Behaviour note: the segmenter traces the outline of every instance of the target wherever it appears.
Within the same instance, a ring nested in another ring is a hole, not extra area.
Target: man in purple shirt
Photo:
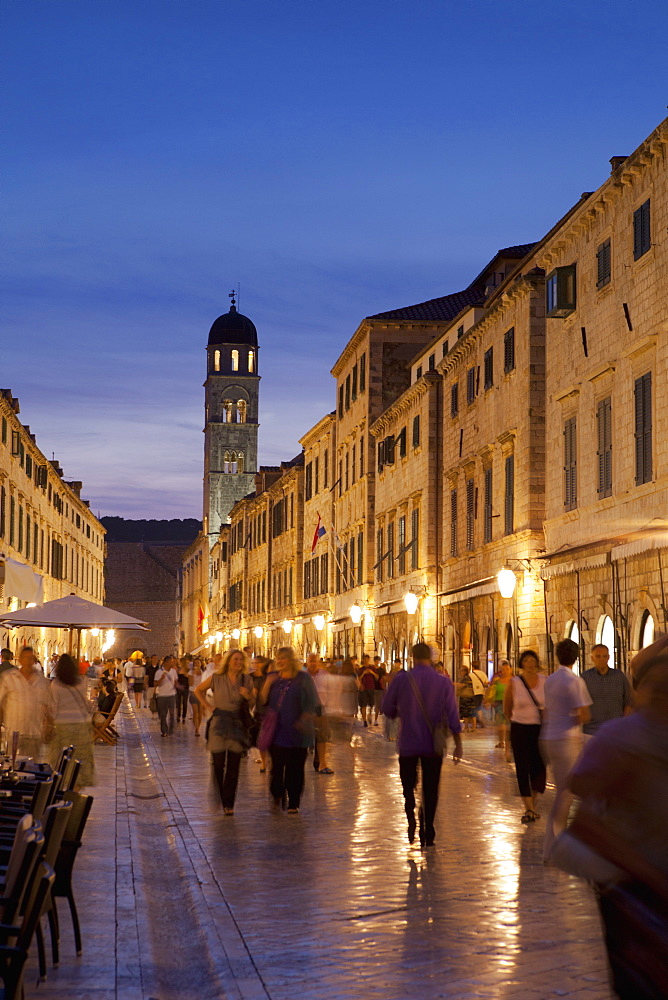
[[[420,825],[420,841],[422,846],[433,846],[435,838],[434,820],[438,799],[439,783],[443,757],[442,750],[435,748],[434,733],[437,727],[447,727],[452,732],[455,743],[452,759],[457,763],[462,757],[461,728],[457,701],[453,685],[449,677],[437,673],[433,666],[430,646],[421,642],[412,647],[413,669],[407,672],[399,672],[393,679],[383,699],[381,711],[388,718],[400,717],[401,723],[398,744],[400,772],[408,824],[408,840],[413,843],[416,829],[415,812],[415,790],[417,783],[418,761],[421,767],[423,807],[419,809]]]

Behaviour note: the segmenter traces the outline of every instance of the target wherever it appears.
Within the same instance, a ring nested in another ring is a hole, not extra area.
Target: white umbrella
[[[76,659],[79,659],[81,633],[83,629],[96,628],[126,630],[150,630],[147,623],[107,607],[99,605],[73,595],[54,600],[41,605],[0,615],[0,624],[10,628],[25,626],[35,626],[70,629],[70,652],[72,648],[72,633],[77,631]]]

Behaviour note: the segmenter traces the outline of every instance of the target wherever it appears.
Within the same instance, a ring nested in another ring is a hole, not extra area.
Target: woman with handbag
[[[540,666],[538,655],[532,650],[524,650],[519,659],[519,676],[512,677],[506,689],[503,705],[504,715],[510,720],[510,736],[519,790],[525,809],[520,821],[527,825],[541,818],[537,808],[537,797],[545,792],[546,782],[546,771],[539,747],[539,742],[544,704],[544,677],[539,674]]]
[[[301,668],[291,647],[284,647],[278,650],[275,661],[277,672],[269,675],[262,690],[262,702],[267,705],[261,733],[269,743],[272,771],[270,790],[276,808],[281,808],[287,799],[287,813],[298,814],[304,783],[304,771],[308,748],[314,745],[314,722],[319,702],[313,678]],[[259,745],[264,745],[264,741],[258,740]],[[271,728],[271,734],[266,733]]]
[[[214,709],[206,727],[207,749],[212,755],[213,777],[219,793],[224,815],[233,816],[241,759],[249,744],[248,733],[251,706],[254,699],[254,688],[249,673],[245,654],[236,648],[227,652],[213,673],[195,688],[194,693],[206,715],[211,711],[206,695],[210,689],[213,697]]]
[[[94,784],[94,765],[92,720],[93,706],[86,697],[86,680],[80,676],[76,663],[68,654],[62,654],[59,659],[56,667],[54,680],[50,683],[49,702],[47,717],[52,726],[49,742],[49,756],[52,767],[56,764],[64,746],[73,745],[75,758],[81,763],[76,790]]]

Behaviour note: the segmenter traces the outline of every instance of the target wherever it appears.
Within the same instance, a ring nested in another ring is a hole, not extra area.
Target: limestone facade
[[[57,461],[46,459],[29,427],[21,423],[19,401],[9,389],[0,390],[0,552],[10,558],[28,565],[43,578],[45,602],[73,593],[96,603],[104,603],[105,529],[91,511],[88,502],[81,497],[82,482],[67,482]],[[34,629],[26,627],[3,634],[2,643],[14,649],[26,644],[32,645],[44,663],[54,652],[68,651],[68,633],[55,629]],[[106,637],[83,632],[81,651],[90,657],[99,656]],[[25,605],[0,588],[0,610],[14,610]]]

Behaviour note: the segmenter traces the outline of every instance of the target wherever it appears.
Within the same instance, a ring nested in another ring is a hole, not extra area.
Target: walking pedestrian
[[[408,826],[408,843],[413,843],[416,829],[415,810],[415,793],[419,765],[422,776],[423,811],[420,816],[420,841],[422,846],[433,846],[435,839],[434,821],[438,800],[440,777],[445,747],[439,745],[438,735],[447,725],[454,737],[453,760],[457,763],[462,757],[461,726],[454,687],[447,676],[437,674],[433,667],[430,647],[425,643],[418,643],[412,647],[413,668],[409,671],[397,673],[389,686],[382,703],[382,714],[389,718],[399,718],[401,722],[398,739],[399,765]]]
[[[185,724],[187,717],[187,713],[189,698],[189,662],[187,657],[181,657],[178,662],[177,669],[177,678],[175,683],[176,705],[176,721]]]
[[[188,676],[189,686],[189,700],[192,710],[192,716],[195,736],[199,737],[203,713],[201,704],[194,691],[204,679],[201,659],[197,657],[193,661],[191,670]]]
[[[159,666],[158,661],[158,655],[152,654],[149,658],[146,664],[146,684],[144,690],[144,701],[143,703],[145,708],[150,708],[152,699],[155,693],[155,675]]]
[[[35,668],[35,659],[32,647],[27,646],[22,648],[18,656],[18,665],[5,670],[0,676],[0,720],[4,726],[8,747],[11,747],[12,733],[19,732],[19,753],[39,761],[44,761],[43,744],[49,693],[49,683],[41,671]]]
[[[560,667],[545,680],[544,693],[545,712],[540,735],[540,750],[546,765],[550,764],[556,788],[556,792],[546,824],[543,859],[547,864],[555,838],[567,825],[569,811],[573,797],[568,785],[568,777],[580,754],[583,746],[582,727],[590,718],[589,706],[592,700],[583,679],[573,673],[572,668],[579,656],[579,647],[572,639],[563,639],[557,645],[555,651]]]
[[[155,673],[155,689],[157,708],[160,723],[161,737],[172,735],[174,730],[176,709],[176,690],[177,672],[175,668],[175,656],[168,655],[163,658],[161,667]]]
[[[476,710],[476,721],[477,727],[485,728],[485,723],[483,717],[483,704],[486,691],[489,685],[489,680],[487,675],[480,667],[480,662],[474,659],[470,671]]]
[[[254,687],[248,671],[247,657],[241,650],[231,649],[224,656],[221,662],[212,675],[198,685],[194,692],[205,713],[210,711],[206,696],[207,691],[212,690],[214,709],[206,728],[207,748],[212,758],[213,779],[217,787],[224,815],[233,816],[241,759],[248,746],[248,724],[250,720],[250,710],[254,697]]]
[[[143,695],[146,684],[146,670],[143,663],[143,658],[136,656],[133,662],[132,685],[136,709],[140,708]]]
[[[331,733],[329,719],[332,703],[331,695],[332,691],[331,678],[317,653],[312,653],[307,656],[306,667],[314,682],[319,700],[319,708],[316,712],[315,725],[315,744],[313,758],[313,766],[317,773],[329,775],[334,773],[328,764],[328,745],[331,740]]]
[[[287,797],[287,810],[289,814],[298,814],[304,785],[304,771],[308,748],[314,744],[314,721],[319,703],[315,685],[310,675],[301,669],[292,647],[283,647],[278,650],[275,660],[276,672],[269,674],[262,691],[262,701],[277,714],[276,724],[270,749],[272,768],[270,788],[275,807],[280,808]]]
[[[473,681],[471,672],[467,665],[463,664],[460,670],[458,682],[456,686],[459,702],[459,710],[460,716],[464,723],[464,732],[475,732],[476,728],[476,703],[474,693]]]
[[[494,718],[497,728],[497,737],[498,741],[494,748],[504,750],[506,762],[511,762],[511,752],[509,734],[509,721],[504,712],[504,699],[506,690],[512,678],[512,671],[509,661],[504,659],[500,661],[499,670],[492,680],[489,691],[491,701],[494,711]]]
[[[362,663],[358,673],[359,706],[364,728],[371,724],[374,704],[374,694],[377,678],[376,673],[370,661],[370,656],[365,653],[362,657]]]
[[[268,673],[271,668],[273,662],[262,655],[257,654],[253,659],[252,679],[255,695],[255,702],[252,746],[256,745],[258,735],[261,727],[264,707],[261,703],[260,696]],[[266,773],[267,765],[267,751],[258,749],[259,756],[254,761],[261,764],[260,773]]]
[[[593,736],[604,722],[630,714],[633,710],[633,700],[629,682],[623,671],[609,667],[609,649],[605,644],[599,643],[592,648],[591,653],[593,667],[584,671],[582,677],[591,698],[591,716],[584,726],[584,733],[587,738]]]
[[[539,747],[539,740],[544,704],[544,677],[539,674],[540,664],[538,656],[533,650],[524,650],[519,659],[519,675],[512,678],[506,689],[504,700],[504,713],[510,721],[510,737],[519,791],[525,809],[520,821],[526,825],[541,818],[537,810],[538,796],[544,793],[546,784],[546,771]]]
[[[75,661],[67,654],[62,654],[59,659],[56,669],[56,676],[49,686],[49,698],[47,717],[54,727],[49,744],[49,761],[53,767],[60,757],[63,747],[74,745],[74,757],[79,760],[81,765],[78,776],[76,790],[94,784],[95,769],[94,764],[92,720],[93,706],[87,697],[87,684],[85,678],[81,677]]]

